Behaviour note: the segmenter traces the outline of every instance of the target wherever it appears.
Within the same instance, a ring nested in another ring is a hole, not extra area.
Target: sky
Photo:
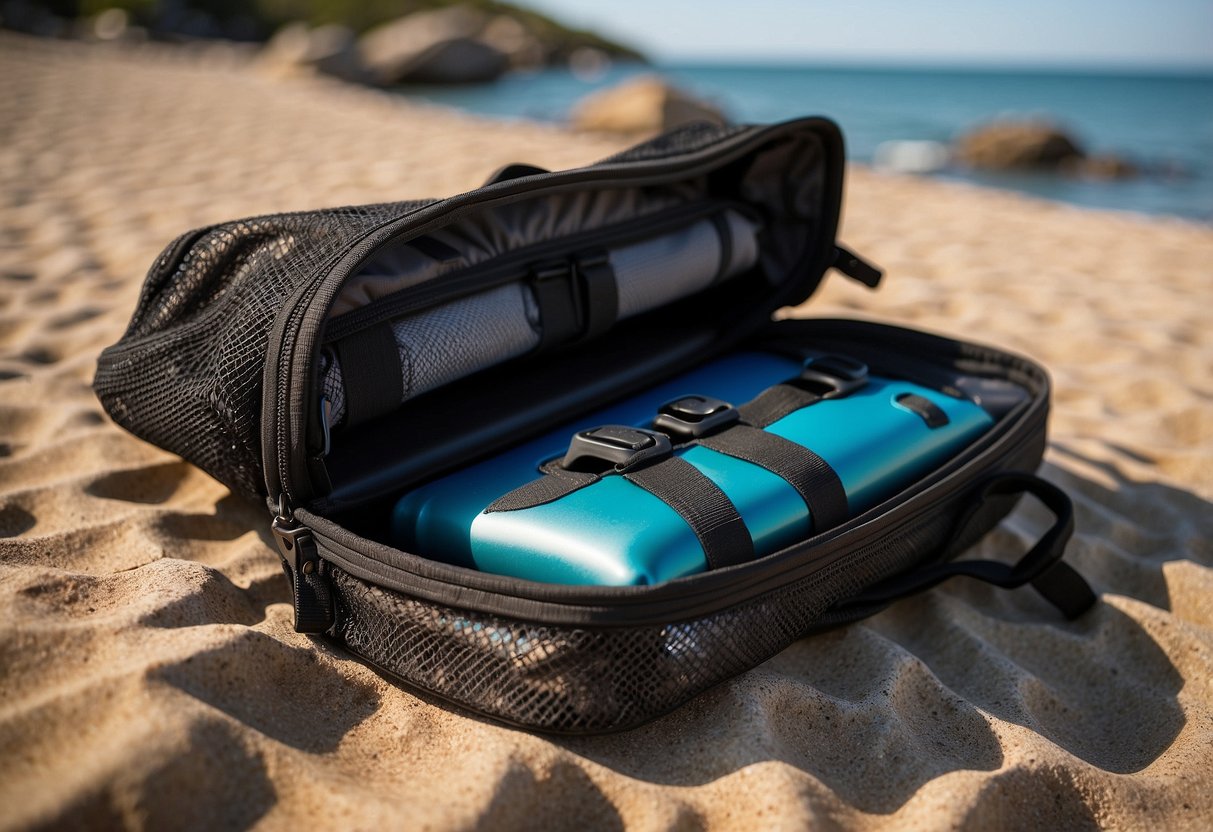
[[[825,63],[1032,66],[1055,67],[1213,69],[1213,0],[911,0],[635,0],[518,0],[568,23],[592,29],[629,43],[656,60],[800,61]]]

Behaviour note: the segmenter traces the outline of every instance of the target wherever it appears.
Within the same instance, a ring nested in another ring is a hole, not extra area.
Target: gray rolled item
[[[391,326],[400,357],[405,400],[528,352],[538,345],[540,336],[537,305],[530,287],[520,283],[513,283],[444,304],[424,312],[394,321]],[[345,395],[340,362],[333,359],[325,372],[323,387],[329,406],[328,419],[330,426],[339,424],[345,416]]]
[[[719,272],[722,246],[715,222],[702,220],[684,229],[610,251],[610,260],[618,289],[618,317],[622,319],[648,311],[688,296],[711,285]],[[728,279],[753,266],[758,258],[756,226],[738,212],[727,211],[725,217],[732,241],[730,262],[723,271],[720,279]]]
[[[542,338],[537,301],[529,284],[519,281],[449,302],[391,323],[400,358],[404,401],[533,350]],[[608,251],[618,291],[618,319],[624,319],[694,294],[718,280],[726,280],[751,268],[758,260],[757,225],[738,212],[726,211],[724,225],[730,233],[730,262],[721,268],[722,245],[717,224],[707,218],[678,231]],[[328,401],[328,424],[339,425],[345,416],[345,395],[340,362],[329,355],[322,366],[324,394]]]

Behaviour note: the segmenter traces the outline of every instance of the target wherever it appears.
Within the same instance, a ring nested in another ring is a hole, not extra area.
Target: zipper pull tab
[[[330,629],[334,622],[334,606],[331,587],[328,582],[326,563],[320,558],[311,530],[294,519],[284,495],[279,498],[279,509],[270,527],[278,546],[280,557],[293,599],[295,631],[302,633],[322,633]]]
[[[866,261],[842,246],[836,246],[836,253],[831,266],[849,277],[873,289],[878,286],[883,276],[882,270]]]

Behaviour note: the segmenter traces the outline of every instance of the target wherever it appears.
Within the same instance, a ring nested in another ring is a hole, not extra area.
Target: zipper
[[[368,231],[335,254],[326,270],[286,301],[269,334],[263,396],[262,432],[270,441],[264,445],[262,464],[268,493],[296,497],[291,475],[292,463],[289,408],[295,376],[291,371],[301,344],[310,362],[299,369],[315,374],[315,362],[311,360],[316,331],[304,331],[303,324],[322,289],[330,284],[333,274],[346,273],[380,247],[406,233],[420,235],[434,227],[449,224],[468,212],[525,195],[540,196],[595,182],[615,187],[660,184],[711,170],[780,135],[811,127],[822,144],[827,158],[824,164],[829,180],[822,202],[825,208],[818,230],[818,245],[810,248],[805,260],[812,261],[812,250],[818,250],[816,261],[797,264],[808,267],[806,281],[819,280],[835,255],[832,245],[826,245],[835,235],[841,202],[843,154],[842,137],[834,123],[822,118],[808,118],[764,128],[730,134],[693,152],[669,158],[606,163],[554,174],[540,188],[526,179],[508,181],[423,206]],[[772,301],[786,302],[794,292],[813,288],[793,281]],[[303,379],[307,390],[315,385],[316,378]],[[321,324],[312,316],[312,330],[318,330]],[[306,459],[306,448],[299,454]]]
[[[426,283],[400,290],[330,321],[325,325],[324,338],[326,342],[336,341],[381,322],[401,317],[478,292],[491,289],[526,277],[526,270],[520,268],[554,258],[561,253],[647,240],[705,217],[731,210],[756,218],[756,212],[748,204],[726,200],[685,205],[662,212],[660,217],[646,216],[635,218],[596,230],[532,245],[440,277]],[[576,254],[563,259],[576,259]]]

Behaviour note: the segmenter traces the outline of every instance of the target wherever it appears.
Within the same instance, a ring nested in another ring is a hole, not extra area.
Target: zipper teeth
[[[289,369],[300,334],[290,325],[300,309],[306,310],[339,263],[351,256],[363,257],[384,241],[374,241],[375,236],[386,228],[402,222],[410,215],[434,207],[435,202],[373,227],[333,257],[330,266],[295,301],[288,315],[280,338],[274,383],[276,390],[274,411],[270,416],[278,458],[272,469],[277,472],[278,481],[270,491],[291,497],[289,448],[286,435],[290,428],[281,416],[286,409],[290,379]],[[633,173],[638,184],[653,184],[673,180],[725,158],[731,153],[770,138],[774,130],[789,130],[794,125],[802,127],[814,122],[837,129],[830,121],[810,118],[802,121],[785,123],[774,128],[731,134],[691,152],[693,157],[682,162],[671,162],[669,157],[652,160],[617,162],[570,171],[555,185],[531,191],[532,195],[540,195],[547,190],[554,192],[565,186],[599,181],[620,188],[627,179],[611,180],[610,173],[623,169]],[[463,210],[490,204],[493,200],[455,206],[447,217],[435,217],[415,227],[399,230],[421,233],[443,222],[454,221]],[[663,168],[661,176],[645,178],[645,168],[650,165]],[[841,139],[838,135],[836,148],[839,158],[833,161],[839,166],[843,165]],[[837,221],[837,208],[826,219],[829,224]],[[286,333],[295,333],[288,345]],[[841,171],[836,190],[841,191]],[[514,193],[507,189],[500,198]],[[519,189],[518,193],[525,194],[527,189]],[[263,459],[263,468],[270,470]],[[834,146],[826,144],[827,152]]]
[[[731,210],[750,215],[755,213],[748,205],[727,200],[690,204],[663,211],[660,218],[647,215],[596,230],[592,233],[580,234],[529,246],[398,291],[333,320],[325,326],[325,341],[337,340],[373,325],[475,292],[518,280],[525,275],[518,268],[565,250],[647,240],[698,219]]]
[[[271,414],[277,452],[276,469],[278,473],[278,483],[277,494],[270,493],[271,498],[291,498],[289,484],[289,445],[287,439],[288,424],[280,415],[288,409],[291,375],[290,370],[294,349],[298,342],[295,320],[305,314],[312,301],[323,287],[333,268],[347,256],[356,252],[373,248],[368,239],[381,229],[415,212],[411,211],[402,216],[375,226],[335,255],[323,271],[319,272],[323,276],[313,281],[290,309],[283,327],[277,359],[275,385],[275,412]],[[295,333],[296,337],[287,344],[286,333]],[[261,463],[266,467],[266,460]]]
[[[895,508],[878,522],[837,534],[824,540],[812,539],[775,553],[792,558],[807,555],[829,542],[832,551],[790,565],[776,573],[758,578],[749,587],[738,587],[735,582],[698,591],[692,594],[682,593],[679,600],[695,599],[693,603],[684,607],[694,612],[675,612],[660,616],[651,614],[648,618],[664,620],[698,617],[719,609],[719,603],[730,606],[758,598],[787,587],[787,574],[815,566],[814,573],[791,579],[796,582],[810,579],[813,574],[850,555],[852,567],[859,568],[887,549],[898,545],[897,540],[915,533],[932,522],[942,503],[955,499],[975,481],[975,475],[954,483],[944,492],[933,496],[910,513],[904,514],[907,504]],[[567,599],[544,601],[488,590],[479,591],[508,600],[573,607],[583,607],[663,605],[667,601],[634,596],[610,599],[588,596],[583,599]],[[1016,456],[1033,441],[1035,431],[1030,428],[1039,420],[1021,426],[1022,437],[980,468],[980,474],[997,470],[1002,463]],[[402,580],[388,580],[399,585],[388,587],[397,591],[410,592],[406,579],[416,580],[418,576],[400,567],[391,567],[355,550],[350,549],[359,557],[374,563],[379,571],[390,570],[400,572]],[[356,574],[360,571],[357,564],[339,555],[333,556],[334,547],[349,548],[313,530],[314,535],[328,543],[326,556],[340,567]],[[769,568],[760,559],[740,568],[734,575],[737,580],[743,579],[747,572],[759,573]],[[487,609],[493,614],[510,615],[504,611]],[[646,619],[641,609],[636,614],[637,619]],[[846,539],[861,532],[863,536],[855,540]],[[455,585],[442,581],[447,586]]]
[[[269,495],[290,498],[289,479],[289,445],[287,441],[287,423],[280,416],[288,407],[291,377],[290,365],[297,339],[293,339],[288,350],[284,339],[278,355],[276,409],[273,418],[277,450],[277,468],[279,476],[279,495]],[[306,292],[292,308],[287,318],[283,333],[296,331],[295,319],[304,315],[311,302],[326,282],[322,279],[313,282]],[[356,242],[333,258],[330,270],[346,255],[358,249],[360,243]],[[367,233],[372,235],[375,229]],[[361,244],[365,245],[365,236]]]

